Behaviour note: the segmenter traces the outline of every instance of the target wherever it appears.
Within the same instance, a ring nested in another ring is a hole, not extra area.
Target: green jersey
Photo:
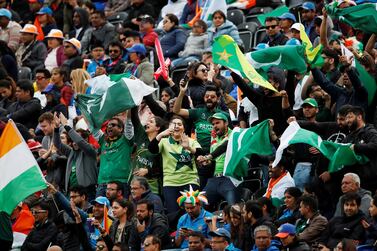
[[[163,186],[181,186],[189,184],[194,184],[199,185],[198,181],[198,177],[196,165],[194,157],[195,156],[185,149],[177,142],[171,137],[163,138],[159,143],[159,151],[162,155],[163,167]],[[189,138],[189,144],[191,148],[201,148],[200,144],[195,140]]]
[[[213,133],[214,135],[211,136],[211,144],[210,151],[211,153],[216,150],[218,146],[222,145],[227,139],[228,141],[229,135],[230,135],[232,131],[228,127],[228,130],[226,134],[220,137]],[[217,157],[215,160],[216,161],[214,174],[221,174],[223,173],[225,160],[225,153],[226,155],[225,151],[224,153]]]

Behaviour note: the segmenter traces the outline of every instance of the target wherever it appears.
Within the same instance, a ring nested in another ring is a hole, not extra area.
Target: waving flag
[[[212,21],[212,16],[215,11],[220,10],[226,15],[227,11],[227,5],[226,0],[207,0],[205,6],[204,4],[203,10],[201,14],[201,19],[207,22],[208,21]]]

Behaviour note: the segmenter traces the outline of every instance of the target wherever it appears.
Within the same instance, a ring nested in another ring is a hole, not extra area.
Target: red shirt
[[[152,31],[145,34],[143,38],[143,43],[145,46],[154,47],[155,45],[155,39],[158,38],[158,34],[153,30]]]

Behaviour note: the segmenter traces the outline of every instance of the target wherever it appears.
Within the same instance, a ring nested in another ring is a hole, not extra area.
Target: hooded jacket
[[[160,41],[163,52],[165,57],[169,57],[170,59],[174,59],[178,57],[178,53],[183,50],[186,43],[187,38],[185,33],[182,29],[178,28],[172,28],[171,30],[167,32],[161,37]]]
[[[243,42],[240,37],[239,34],[237,27],[231,22],[227,20],[222,24],[222,25],[217,28],[213,26],[209,27],[208,32],[208,40],[211,47],[213,43],[215,38],[220,36],[223,35],[228,35],[232,37],[237,44],[243,46]]]

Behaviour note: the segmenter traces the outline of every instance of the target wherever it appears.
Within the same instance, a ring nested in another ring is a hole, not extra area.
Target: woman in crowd
[[[164,17],[163,22],[163,29],[165,33],[164,34],[160,39],[160,41],[164,56],[167,58],[169,57],[172,60],[178,58],[178,53],[183,50],[186,43],[187,38],[185,33],[184,30],[180,29],[178,25],[178,18],[173,14],[168,14]]]
[[[205,93],[205,87],[208,81],[208,74],[209,70],[206,64],[205,64],[201,62],[195,62],[190,65],[188,69],[188,74],[189,78],[188,85],[188,90],[190,98],[191,98],[193,107],[201,107],[205,105],[204,102],[203,98]]]
[[[48,7],[43,7],[35,14],[37,15],[36,18],[40,25],[42,29],[44,37],[45,36],[47,36],[52,29],[57,29],[57,26],[55,21],[52,15],[53,14],[52,10]]]
[[[64,37],[62,31],[61,31],[57,29],[52,29],[46,37],[47,41],[48,48],[48,52],[47,56],[45,60],[45,68],[50,71],[54,68],[56,67],[60,67],[63,63],[66,58],[64,54],[64,48],[63,43]]]
[[[153,139],[148,148],[153,154],[161,153],[163,166],[163,192],[164,198],[178,198],[180,194],[180,191],[189,190],[190,184],[194,190],[198,189],[199,187],[197,170],[195,161],[195,157],[200,155],[202,151],[201,147],[197,141],[190,138],[184,133],[185,130],[184,119],[179,116],[174,116],[170,119],[169,128],[158,134],[155,139]],[[179,209],[178,205],[175,200],[169,199],[165,199],[165,205],[168,213],[172,213],[178,211]]]
[[[5,41],[0,40],[0,65],[13,80],[16,81],[18,80],[18,67],[16,57],[14,52],[10,49]]]
[[[237,248],[242,249],[244,246],[244,224],[242,215],[242,211],[241,206],[237,204],[232,206],[230,210],[231,230],[231,238],[233,245]]]
[[[85,81],[91,78],[88,72],[82,69],[76,69],[71,72],[70,77],[72,85],[72,88],[75,94],[90,94],[91,89]]]
[[[367,239],[366,244],[371,245],[375,244],[375,242],[377,238],[377,195],[374,195],[373,198],[370,203],[369,212],[371,220],[370,222],[363,220],[362,223],[367,233]]]
[[[1,80],[0,81],[0,112],[1,114],[1,109],[5,109],[6,110],[12,103],[16,101],[15,90],[16,92],[16,83],[10,79],[3,79]]]
[[[58,67],[57,68],[53,68],[51,72],[51,83],[55,85],[59,91],[60,93],[60,102],[66,106],[68,106],[71,102],[73,95],[73,91],[71,86],[69,82],[65,82],[66,75],[65,71]]]
[[[295,224],[297,219],[300,217],[299,206],[299,198],[301,197],[302,193],[300,189],[296,187],[291,187],[287,188],[284,194],[284,205],[278,210],[277,219],[274,224],[277,226],[283,225],[281,224],[288,223]]]
[[[215,38],[220,36],[223,35],[230,35],[239,46],[243,46],[243,43],[239,35],[239,33],[237,27],[231,22],[227,20],[225,14],[220,10],[218,10],[213,13],[212,18],[212,25],[209,27],[208,32],[208,37],[209,45],[212,46]]]
[[[161,92],[160,99],[166,106],[168,111],[169,109],[169,101],[175,97],[175,94],[171,87],[168,87],[164,88]]]

